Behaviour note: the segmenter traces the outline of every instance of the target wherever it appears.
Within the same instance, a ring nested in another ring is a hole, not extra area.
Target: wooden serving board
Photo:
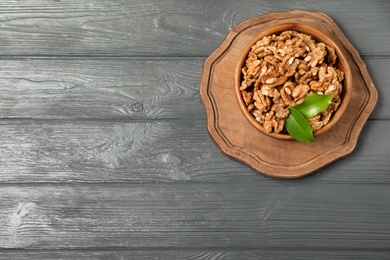
[[[296,10],[287,12],[272,13],[246,20],[233,28],[219,47],[205,61],[201,80],[200,91],[201,98],[206,110],[208,131],[223,153],[249,166],[260,173],[271,177],[289,179],[303,177],[336,160],[351,153],[355,147],[362,128],[372,111],[377,101],[377,93],[365,65],[356,49],[352,45],[331,18],[324,14],[316,12]],[[322,135],[317,137],[315,143],[302,143],[294,141],[279,140],[261,133],[247,121],[239,109],[234,92],[234,75],[242,52],[248,43],[263,30],[278,24],[296,22],[302,23],[313,27],[333,38],[340,46],[346,54],[351,67],[353,86],[351,99],[345,113],[331,129]]]

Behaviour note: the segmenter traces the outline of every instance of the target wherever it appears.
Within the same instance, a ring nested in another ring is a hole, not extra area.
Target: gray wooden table
[[[390,252],[390,9],[390,1],[259,1],[251,1],[99,0],[3,0],[0,4],[0,259],[390,259]],[[205,111],[199,97],[199,83],[204,61],[235,25],[242,21],[265,13],[301,9],[326,13],[335,21],[362,56],[379,94],[378,104],[361,133],[357,147],[352,154],[303,179],[287,181],[276,180],[259,175],[246,166],[223,155],[210,138],[206,129]]]

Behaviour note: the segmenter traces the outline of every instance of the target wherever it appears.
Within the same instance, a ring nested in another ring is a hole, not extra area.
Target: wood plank
[[[228,182],[246,181],[280,183],[280,181],[260,176],[246,166],[223,155],[210,138],[205,127],[204,120],[172,120],[149,121],[103,120],[70,121],[66,120],[1,120],[0,125],[2,140],[0,144],[0,183],[21,183],[114,182]],[[356,149],[351,155],[334,163],[319,171],[315,175],[296,182],[311,184],[319,182],[332,183],[390,183],[389,171],[390,167],[389,143],[382,140],[390,140],[390,120],[371,120],[364,128]]]
[[[206,183],[146,184],[46,185],[0,185],[0,244],[3,249],[59,249],[63,248],[88,249],[183,249],[205,250],[209,249],[286,250],[377,250],[388,250],[390,246],[390,223],[388,219],[390,212],[390,191],[387,185],[345,185],[325,184],[302,185],[298,182],[283,182],[272,185],[259,185],[259,183],[248,182],[244,183]]]
[[[323,12],[332,17],[363,55],[390,55],[389,45],[390,33],[388,29],[390,4],[387,0],[367,1],[363,0],[351,2],[331,0],[320,2],[314,0],[302,2],[253,0],[242,2],[231,0],[209,1],[205,0],[189,3],[180,1],[168,0],[163,2],[127,0],[114,1],[70,1],[30,0],[21,2],[17,0],[5,0],[0,3],[1,32],[0,37],[0,55],[36,55],[40,56],[55,55],[110,55],[119,56],[128,55],[133,56],[146,55],[150,56],[161,55],[208,56],[221,42],[229,31],[241,21],[271,12],[301,9]],[[364,9],[364,16],[360,13]]]
[[[376,57],[378,58],[370,57],[371,58],[366,57],[364,60],[365,64],[375,86],[378,93],[378,98],[376,106],[373,112],[370,117],[378,119],[390,119],[390,113],[385,111],[390,111],[387,107],[390,103],[390,94],[386,92],[390,89],[387,87],[390,80],[390,76],[388,72],[388,68],[390,67],[390,59],[383,57]]]
[[[199,87],[204,58],[166,59],[97,59],[87,60],[80,58],[55,59],[7,59],[0,63],[0,118],[69,119],[99,118],[149,119],[186,118],[184,119],[205,118],[204,108],[199,99]],[[379,94],[378,104],[371,118],[390,118],[390,88],[384,88],[390,80],[390,75],[387,70],[390,58],[365,58],[369,71],[373,76],[373,80],[377,87]]]
[[[152,60],[122,59],[115,60],[99,59],[95,60],[75,59],[24,59],[20,60],[10,60],[0,63],[0,97],[0,118],[36,118],[55,119],[112,118],[152,119],[159,118],[204,118],[204,110],[199,100],[199,87],[200,77],[203,60],[199,59],[170,59]]]
[[[331,259],[335,260],[339,259],[343,260],[347,259],[382,260],[388,260],[389,252],[388,250],[305,250],[283,250],[279,249],[271,250],[249,250],[245,249],[241,250],[166,250],[129,250],[124,249],[120,250],[53,250],[49,251],[41,250],[0,250],[0,259],[8,260],[11,259],[21,259],[28,260],[32,259],[49,260],[55,259],[60,260],[69,260],[110,259],[139,259],[146,260],[151,259],[166,260],[179,259],[186,260],[201,259],[214,260],[220,259],[235,260],[240,259],[244,260],[273,259],[289,260],[294,259],[304,260],[306,259],[327,260]]]

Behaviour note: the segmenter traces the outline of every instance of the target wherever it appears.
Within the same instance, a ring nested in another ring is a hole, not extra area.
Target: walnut
[[[329,88],[330,84],[329,82],[319,81],[313,81],[311,82],[310,83],[310,89],[315,93],[320,94],[324,94],[325,91]]]
[[[296,73],[298,66],[300,63],[298,59],[295,59],[295,57],[287,57],[286,59],[287,61],[284,68],[286,72],[285,75],[286,77],[290,77],[294,75]]]
[[[283,100],[286,105],[291,107],[295,105],[295,103],[292,97],[291,96],[293,91],[295,87],[293,83],[291,81],[287,81],[289,82],[286,82],[280,92]]]
[[[253,109],[252,114],[259,123],[264,124],[265,120],[265,115],[261,112],[258,110],[254,110]]]
[[[248,105],[247,108],[248,112],[251,112],[254,108],[255,110],[255,105],[252,103]]]
[[[260,72],[258,76],[258,77],[262,77],[267,71],[268,69],[267,64],[266,62],[262,62],[260,65]]]
[[[330,120],[330,118],[332,114],[333,113],[326,113],[321,115],[321,120],[323,123],[323,125],[329,124],[328,123]]]
[[[325,94],[331,94],[331,93],[336,91],[337,89],[336,85],[329,85],[329,87],[325,90]]]
[[[274,89],[270,91],[268,96],[273,98],[273,102],[275,103],[279,103],[275,101],[279,99],[280,99],[281,96],[279,90],[275,88]]]
[[[324,124],[324,122],[319,120],[321,119],[321,116],[320,115],[316,115],[315,117],[308,119],[309,124],[310,124],[313,131],[314,132],[315,132],[322,128]]]
[[[259,83],[266,84],[269,88],[273,88],[283,84],[287,81],[287,77],[283,75],[281,75],[278,71],[274,70],[273,70],[260,77],[259,79]]]
[[[283,131],[285,123],[286,122],[282,119],[280,119],[276,117],[275,118],[274,117],[272,121],[272,125],[274,129],[274,131],[275,133],[279,133]]]
[[[313,51],[316,47],[316,43],[315,42],[312,38],[311,36],[304,34],[298,34],[300,35],[296,35],[303,40],[304,43],[305,41],[307,48],[308,46],[307,52]]]
[[[273,124],[272,122],[274,118],[274,112],[270,112],[265,115],[264,123],[263,125],[265,129],[268,133],[271,133],[273,129]]]
[[[311,67],[309,72],[311,73],[313,79],[317,78],[318,72],[319,71],[318,67]]]
[[[337,74],[334,68],[329,66],[324,65],[322,66],[321,66],[319,70],[318,75],[319,80],[326,81],[331,81],[331,79],[336,78],[337,80]]]
[[[308,119],[312,127],[313,131],[317,131],[329,122],[331,116],[338,108],[341,102],[342,84],[344,77],[344,72],[336,68],[337,56],[334,48],[323,43],[317,42],[310,36],[296,31],[290,30],[264,37],[255,43],[249,52],[242,70],[242,80],[240,88],[247,109],[260,124],[269,132],[279,133],[284,131],[284,119],[289,116],[289,108],[302,102],[309,93],[327,94],[334,93],[332,102],[325,111],[313,118]]]
[[[261,94],[262,93],[258,90],[259,91],[255,91],[253,95],[254,104],[257,109],[261,111],[266,111],[270,108],[271,104],[271,101],[269,97]]]
[[[272,80],[272,83],[267,83],[267,82],[265,83],[269,85],[268,86],[272,88],[282,85],[286,82],[288,78],[286,76],[282,75],[278,77],[277,77]]]
[[[315,132],[319,130],[324,126],[324,122],[323,121],[319,121],[311,125],[313,132]]]
[[[307,84],[311,82],[313,77],[313,76],[310,71],[306,71],[297,81],[298,84]]]
[[[264,61],[272,65],[277,68],[278,66],[279,68],[279,60],[273,55],[269,55],[264,57]]]
[[[340,70],[336,70],[337,74],[337,81],[341,83],[343,81],[344,77],[344,72]]]
[[[280,119],[284,119],[288,117],[290,113],[289,110],[284,103],[278,103],[273,105],[272,104],[271,111],[275,111],[275,117]]]
[[[251,103],[253,99],[253,93],[251,92],[242,91],[242,95],[244,100],[247,105]]]
[[[301,84],[294,88],[294,89],[292,93],[292,97],[294,98],[294,102],[299,103],[303,101],[306,96],[307,96],[310,89],[310,87],[306,84]]]
[[[300,63],[298,66],[298,70],[299,68],[298,73],[300,75],[304,75],[308,70],[309,72],[309,66],[305,63]]]
[[[280,119],[276,117],[273,111],[267,112],[264,118],[264,122],[263,125],[266,131],[270,133],[272,132],[279,133],[284,129],[284,127],[285,123],[283,119]]]
[[[309,66],[314,67],[318,64],[322,64],[327,53],[326,49],[326,45],[323,43],[319,43],[314,49],[313,51],[308,54],[304,60],[307,61]]]
[[[328,45],[326,45],[326,49],[328,54],[327,58],[328,56],[327,62],[328,60],[328,64],[333,65],[336,63],[337,57],[336,53],[334,48]]]

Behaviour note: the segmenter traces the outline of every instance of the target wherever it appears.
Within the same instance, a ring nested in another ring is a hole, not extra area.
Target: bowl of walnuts
[[[304,24],[294,23],[285,23],[271,27],[261,32],[250,41],[242,53],[239,64],[235,73],[235,94],[240,110],[247,120],[256,128],[265,134],[278,139],[287,140],[297,140],[303,142],[315,141],[315,137],[328,131],[342,116],[348,105],[351,95],[352,87],[351,70],[345,54],[337,43],[328,36],[314,28]]]

